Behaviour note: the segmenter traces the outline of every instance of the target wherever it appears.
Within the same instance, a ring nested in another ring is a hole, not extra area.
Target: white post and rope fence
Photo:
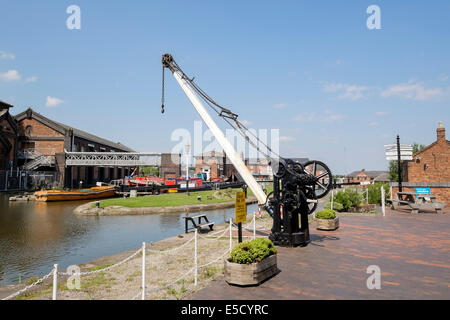
[[[145,286],[146,280],[146,244],[147,243],[143,242],[142,247],[142,296],[142,300],[145,300],[146,284]]]
[[[58,264],[54,264],[53,277],[53,285],[52,300],[57,300],[57,280],[58,268]]]

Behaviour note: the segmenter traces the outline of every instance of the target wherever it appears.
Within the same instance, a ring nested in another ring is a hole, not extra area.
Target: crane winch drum
[[[253,136],[260,144],[253,142],[248,135],[252,133],[238,119],[238,115],[219,105],[201,89],[181,69],[170,54],[163,54],[162,59],[162,101],[161,112],[164,113],[164,70],[168,67],[196,110],[210,130],[244,181],[254,194],[258,201],[274,220],[269,238],[277,245],[284,246],[294,246],[305,245],[310,242],[308,215],[313,213],[317,209],[318,199],[325,197],[332,188],[332,174],[328,167],[320,161],[309,161],[303,164],[291,159],[281,157],[256,136]],[[273,184],[273,191],[267,196],[261,187],[249,171],[241,158],[207,111],[200,99],[203,101],[270,161],[274,173]],[[272,155],[267,154],[261,150],[260,145],[264,146]]]

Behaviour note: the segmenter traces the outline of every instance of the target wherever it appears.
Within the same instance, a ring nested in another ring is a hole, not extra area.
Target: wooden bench
[[[201,214],[199,215],[191,216],[187,216],[183,217],[185,220],[185,233],[187,233],[191,230],[197,229],[199,232],[201,228],[209,227],[211,231],[213,230],[214,222],[209,222],[205,214]],[[189,221],[191,222],[193,226],[189,228]],[[202,223],[202,218],[204,221],[204,223]],[[197,217],[197,223],[195,220]]]
[[[400,205],[404,205],[408,206],[412,209],[412,213],[419,213],[419,211],[428,210],[434,210],[438,213],[442,212],[442,210],[446,204],[445,202],[438,202],[435,195],[428,195],[409,192],[397,192],[397,199],[390,200],[392,205],[392,209],[396,210]]]

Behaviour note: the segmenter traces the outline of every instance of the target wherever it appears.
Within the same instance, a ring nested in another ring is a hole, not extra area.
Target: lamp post
[[[185,147],[186,155],[186,195],[190,196],[189,195],[189,159],[190,145],[188,144],[187,143]]]

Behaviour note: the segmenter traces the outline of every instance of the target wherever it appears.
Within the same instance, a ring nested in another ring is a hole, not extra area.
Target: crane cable
[[[258,144],[251,140],[249,136],[244,131],[244,130],[249,133],[261,144],[270,152],[275,155],[279,158],[282,158],[279,154],[274,151],[266,144],[260,139],[243,124],[238,119],[238,115],[234,113],[230,110],[220,105],[216,102],[209,96],[194,82],[194,78],[190,79],[182,70],[174,60],[170,62],[175,70],[181,73],[183,79],[187,81],[195,92],[204,100],[209,107],[217,113],[219,117],[223,118],[234,130],[238,131],[240,135],[258,151],[268,159],[272,159],[269,155],[261,150]],[[162,99],[161,112],[164,113],[164,71],[165,67],[163,64],[162,81]],[[234,121],[235,126],[230,120]]]

